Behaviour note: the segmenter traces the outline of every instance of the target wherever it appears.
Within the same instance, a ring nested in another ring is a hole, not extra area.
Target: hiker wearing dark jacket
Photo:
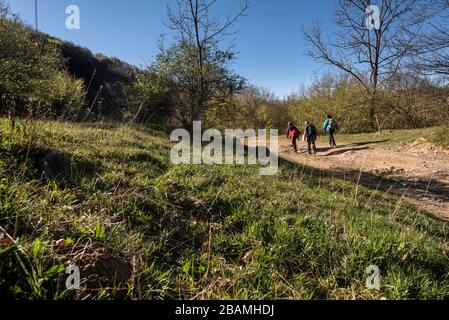
[[[300,130],[291,122],[289,122],[287,130],[287,138],[290,139],[295,152],[298,153],[297,141],[301,138],[302,134]]]
[[[313,148],[314,154],[317,154],[316,140],[317,140],[318,131],[315,125],[306,121],[305,124],[305,138],[308,144],[308,149],[309,155],[312,155],[312,146]]]
[[[336,120],[330,115],[328,115],[323,125],[323,129],[324,133],[329,135],[330,146],[335,148],[336,147],[337,147],[335,139],[335,134],[339,132],[340,128],[340,127]]]

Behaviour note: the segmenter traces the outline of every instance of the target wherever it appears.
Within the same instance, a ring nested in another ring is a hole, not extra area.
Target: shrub
[[[19,21],[3,15],[0,19],[0,31],[1,35],[0,48],[0,91],[2,110],[12,112],[18,116],[29,113],[31,106],[34,114],[50,116],[65,114],[66,108],[78,106],[82,103],[85,94],[82,82],[71,77],[65,70],[65,62],[56,43],[49,38],[34,32]]]

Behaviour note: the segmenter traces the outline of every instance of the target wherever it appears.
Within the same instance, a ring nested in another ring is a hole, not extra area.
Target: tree
[[[166,124],[170,119],[173,114],[173,107],[175,92],[175,85],[169,81],[167,77],[162,77],[151,67],[138,73],[134,82],[126,88],[127,104],[125,115],[125,120],[132,122]]]
[[[84,95],[84,88],[82,82],[71,77],[65,70],[64,62],[56,43],[50,38],[46,38],[27,27],[15,16],[9,13],[8,7],[0,1],[0,91],[2,112],[8,111],[10,115],[21,115],[26,114],[54,116],[63,114],[67,108],[78,107],[82,102]]]
[[[198,120],[202,120],[205,113],[213,105],[220,105],[242,88],[244,83],[243,79],[233,73],[228,67],[229,63],[233,58],[233,53],[221,50],[215,46],[210,46],[208,51],[205,54],[205,60],[201,71],[197,63],[196,48],[187,42],[178,42],[167,49],[162,48],[156,58],[155,62],[148,71],[154,71],[159,77],[163,78],[165,83],[170,83],[176,85],[176,90],[175,95],[172,100],[174,107],[174,118],[180,122],[186,129],[192,128],[193,121]]]
[[[370,131],[369,120],[366,110],[369,107],[368,102],[363,96],[363,89],[359,83],[352,77],[345,73],[335,73],[327,72],[318,76],[309,87],[298,94],[290,97],[287,102],[295,115],[293,119],[297,120],[301,122],[306,120],[320,126],[323,122],[326,116],[330,114],[336,118],[342,126],[342,130],[346,133],[357,133]]]
[[[419,34],[413,34],[418,40],[414,45],[415,58],[412,63],[412,68],[416,71],[431,75],[449,76],[449,0],[434,0],[431,13],[424,14],[419,12],[416,18],[419,22],[424,24],[426,32]]]
[[[158,69],[166,74],[181,88],[178,99],[177,118],[185,127],[190,128],[193,120],[201,120],[212,102],[218,103],[222,102],[223,97],[233,93],[244,85],[242,79],[229,70],[229,65],[236,55],[229,49],[223,50],[219,48],[219,43],[225,37],[235,33],[232,29],[240,18],[244,16],[249,7],[248,0],[241,4],[241,8],[236,15],[228,17],[223,21],[220,17],[214,16],[210,13],[216,4],[218,0],[178,0],[176,8],[168,8],[168,18],[167,25],[178,32],[178,43],[166,50],[162,50],[157,59],[159,63]]]
[[[305,40],[312,46],[307,55],[319,61],[337,68],[351,75],[363,88],[369,99],[369,109],[370,125],[372,130],[376,130],[376,108],[379,89],[400,70],[411,52],[412,44],[416,39],[416,35],[420,34],[424,21],[417,23],[415,18],[418,12],[426,12],[428,5],[427,1],[415,0],[381,0],[377,1],[363,0],[339,0],[336,16],[338,30],[334,42],[328,43],[324,40],[320,25],[315,23],[310,30],[303,29]],[[379,9],[379,24],[369,29],[371,21],[367,20],[372,18],[372,10],[376,3]],[[379,121],[377,121],[377,129],[379,129]]]
[[[384,93],[386,97],[384,107],[388,113],[393,113],[394,117],[395,125],[408,128],[419,128],[437,126],[449,122],[449,110],[445,104],[447,100],[449,89],[440,86],[438,82],[428,77],[423,77],[413,71],[408,73],[401,73],[392,78],[389,82],[388,87],[389,90]]]

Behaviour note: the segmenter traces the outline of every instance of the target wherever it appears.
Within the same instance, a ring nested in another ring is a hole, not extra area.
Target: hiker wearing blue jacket
[[[328,115],[323,125],[323,129],[324,133],[329,135],[330,146],[334,148],[336,148],[337,147],[335,139],[335,134],[339,132],[340,128],[340,127],[336,120],[330,115]]]

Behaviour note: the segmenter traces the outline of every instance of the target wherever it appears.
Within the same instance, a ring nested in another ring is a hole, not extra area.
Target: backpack
[[[300,130],[295,126],[292,126],[290,129],[290,135],[294,137],[300,137],[302,134]]]
[[[306,128],[308,136],[311,137],[316,137],[317,135],[317,129],[315,125],[311,124]]]
[[[329,128],[336,129],[337,129],[336,123],[334,119],[330,119],[329,122]]]

